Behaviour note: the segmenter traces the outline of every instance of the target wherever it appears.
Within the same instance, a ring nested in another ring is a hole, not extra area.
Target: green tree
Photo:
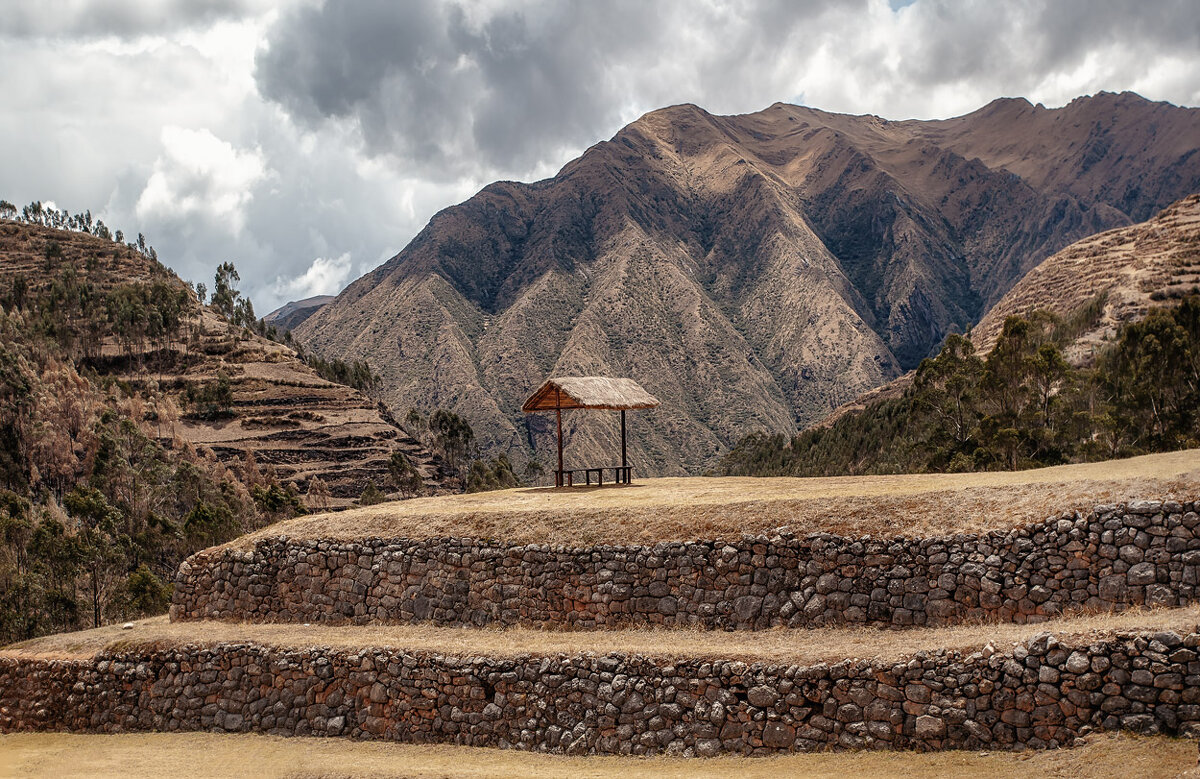
[[[240,276],[234,265],[230,262],[224,262],[218,267],[214,276],[214,285],[212,293],[211,306],[228,321],[234,322],[236,309],[240,295],[235,286],[240,280]]]
[[[170,603],[171,587],[154,574],[143,562],[127,579],[125,585],[130,608],[135,615],[142,616],[157,614],[166,611]]]
[[[475,492],[505,489],[520,486],[520,481],[517,477],[509,460],[506,455],[502,453],[492,460],[488,461],[477,459],[472,462],[468,474],[466,492]]]
[[[411,497],[423,494],[426,488],[420,473],[405,454],[399,450],[393,450],[389,458],[388,468],[391,481],[404,497]]]
[[[439,451],[452,471],[457,472],[462,460],[470,450],[474,440],[474,431],[466,420],[454,412],[444,409],[437,409],[429,418],[429,428],[434,448]]]

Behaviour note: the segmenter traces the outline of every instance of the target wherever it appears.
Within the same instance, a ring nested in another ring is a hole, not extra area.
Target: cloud
[[[346,252],[335,258],[316,258],[303,274],[287,279],[280,277],[275,280],[274,291],[282,300],[297,300],[319,295],[328,295],[337,294],[351,281],[352,265],[350,254]]]
[[[927,118],[960,115],[1004,94],[1058,106],[1081,94],[1132,89],[1152,99],[1200,104],[1200,10],[1193,1],[1151,0],[1136,4],[1105,0],[945,0],[825,2],[821,0],[405,0],[289,0],[281,4],[260,0],[53,0],[15,5],[0,15],[0,72],[7,73],[4,111],[0,113],[0,196],[17,203],[51,199],[74,211],[89,209],[112,227],[147,235],[163,260],[187,278],[207,280],[217,263],[232,260],[242,273],[243,289],[263,311],[311,290],[327,291],[395,254],[436,213],[498,178],[529,180],[546,176],[644,112],[689,101],[717,114],[757,111],[776,101],[799,102],[833,111]]]
[[[23,38],[94,38],[112,36],[123,38],[167,33],[228,18],[237,18],[268,7],[266,0],[38,0],[38,2],[17,2],[8,4],[0,16],[0,36]]]
[[[206,129],[197,130],[168,126],[163,128],[161,135],[163,149],[136,203],[137,217],[147,220],[185,220],[200,217],[213,228],[226,230],[235,235],[241,233],[245,222],[245,209],[253,196],[252,188],[268,174],[262,154],[257,150],[238,150]]]
[[[368,154],[394,157],[406,168],[441,178],[482,171],[527,172],[591,143],[623,121],[631,110],[641,112],[680,90],[681,81],[689,98],[700,98],[700,81],[727,70],[731,58],[756,58],[748,52],[760,43],[769,54],[794,27],[825,13],[819,3],[760,3],[756,11],[766,16],[786,15],[793,26],[756,23],[760,20],[727,7],[675,2],[595,2],[461,3],[418,0],[401,4],[371,0],[298,7],[280,17],[268,34],[268,45],[258,54],[256,72],[260,91],[312,130],[329,121],[345,121],[357,128]],[[713,90],[746,91],[745,84],[730,84],[726,79],[710,82]],[[664,57],[674,47],[675,58]]]
[[[997,96],[1022,94],[1047,102],[1063,102],[1084,92],[1138,85],[1153,92],[1159,85],[1173,90],[1167,98],[1195,102],[1200,31],[1196,6],[1187,0],[1133,4],[1084,0],[1000,3],[977,0],[924,0],[903,4],[866,0],[845,3],[758,1],[741,3],[583,1],[457,2],[370,0],[297,6],[276,19],[255,62],[259,91],[311,131],[337,123],[354,129],[366,155],[393,159],[396,167],[440,180],[464,175],[542,175],[644,111],[668,104],[691,101],[720,113],[755,111],[777,100],[806,99],[820,107],[893,116],[947,116],[971,110]],[[1167,57],[1183,57],[1194,87],[1189,91],[1155,69]]]

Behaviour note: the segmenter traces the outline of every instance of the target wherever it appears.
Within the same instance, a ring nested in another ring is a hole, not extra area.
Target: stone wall
[[[214,619],[290,622],[423,622],[445,625],[524,625],[589,629],[642,624],[737,629],[855,624],[905,627],[982,620],[1036,622],[1058,614],[1087,610],[1118,611],[1133,605],[1179,606],[1200,598],[1200,518],[1193,503],[1139,501],[1124,505],[1099,506],[1087,515],[1073,513],[1014,530],[921,539],[854,539],[831,535],[748,537],[728,541],[585,547],[514,545],[465,539],[329,541],[267,538],[248,550],[212,549],[198,554],[180,566],[170,615],[174,619]]]
[[[1046,632],[1006,651],[920,653],[894,662],[845,661],[834,665],[787,666],[708,661],[673,661],[621,656],[527,657],[512,659],[418,655],[387,651],[283,650],[244,645],[134,650],[84,661],[35,660],[0,656],[0,730],[141,731],[249,731],[288,735],[322,735],[589,754],[754,754],[834,748],[915,749],[1046,747],[1069,745],[1079,736],[1096,729],[1200,736],[1200,634],[1124,634],[1090,644],[1063,644]]]

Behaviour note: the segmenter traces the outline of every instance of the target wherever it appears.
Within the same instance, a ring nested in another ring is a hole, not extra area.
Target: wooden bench
[[[585,485],[591,486],[593,474],[595,476],[597,486],[604,486],[604,471],[613,471],[611,483],[618,484],[631,484],[632,466],[610,466],[608,467],[555,470],[555,487],[574,486],[575,475],[579,473],[584,474]]]

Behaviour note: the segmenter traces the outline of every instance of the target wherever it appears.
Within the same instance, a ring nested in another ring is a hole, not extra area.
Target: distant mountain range
[[[335,297],[331,295],[317,295],[297,301],[292,301],[262,317],[263,321],[268,325],[274,326],[280,333],[293,330],[323,306],[332,301]]]
[[[568,164],[553,178],[531,184],[495,182],[464,203],[441,211],[406,248],[296,326],[297,337],[320,355],[367,359],[383,381],[383,397],[393,409],[448,407],[466,416],[486,450],[549,461],[552,431],[548,419],[521,417],[521,401],[547,375],[598,374],[633,377],[664,402],[660,409],[635,415],[630,426],[630,457],[643,473],[704,472],[743,434],[758,429],[792,433],[861,393],[889,381],[935,351],[948,331],[970,329],[1031,267],[1079,238],[1142,220],[1200,188],[1200,110],[1147,101],[1137,95],[1101,93],[1053,110],[1018,99],[1000,99],[962,118],[895,121],[778,104],[758,113],[721,118],[689,104],[651,112]],[[567,416],[568,460],[577,464],[611,464],[618,430],[612,415],[578,412]]]

